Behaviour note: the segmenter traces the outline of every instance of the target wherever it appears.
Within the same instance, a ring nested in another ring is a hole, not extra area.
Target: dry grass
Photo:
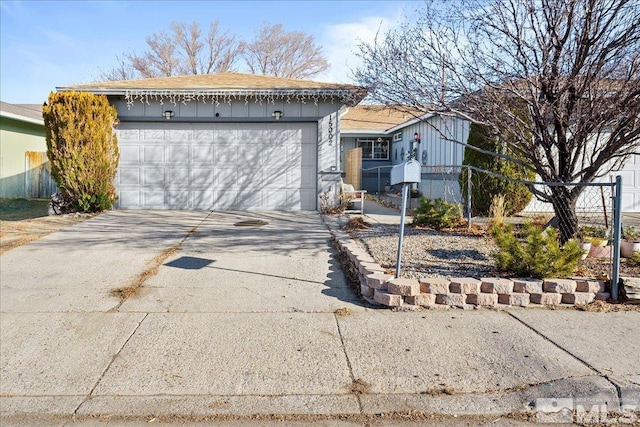
[[[490,220],[489,221],[490,226],[503,226],[505,219],[505,196],[500,194],[493,197],[492,202],[490,206],[489,213]]]
[[[179,249],[179,245],[175,246],[165,250],[153,259],[149,268],[138,275],[128,286],[117,288],[111,290],[110,295],[120,299],[121,303],[125,301],[129,298],[138,294],[141,288],[147,279],[156,275],[160,266],[165,260]]]
[[[371,229],[371,224],[367,222],[361,217],[355,217],[350,219],[349,219],[345,225],[343,227],[344,230],[348,232],[350,231]]]
[[[630,311],[640,311],[640,305],[636,304],[622,303],[610,303],[603,301],[598,300],[586,305],[576,305],[574,309],[581,311],[603,313],[615,312]]]

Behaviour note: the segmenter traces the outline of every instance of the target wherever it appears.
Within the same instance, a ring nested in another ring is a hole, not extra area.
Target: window
[[[402,132],[398,132],[393,135],[393,141],[396,142],[401,141],[402,139]]]
[[[378,138],[376,139],[357,139],[357,146],[362,148],[363,155],[363,159],[374,160],[389,160],[389,139]]]

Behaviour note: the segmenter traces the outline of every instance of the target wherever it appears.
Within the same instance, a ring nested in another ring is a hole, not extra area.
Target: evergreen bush
[[[524,209],[531,200],[532,194],[524,184],[510,181],[478,171],[471,171],[471,202],[473,215],[487,216],[494,196],[501,195],[506,196],[505,205],[505,215],[509,216]],[[507,160],[471,149],[465,149],[463,164],[473,166],[511,178],[533,181],[536,173]],[[491,134],[490,130],[484,126],[471,123],[467,144],[493,152],[505,154],[523,160],[522,156],[518,156],[509,150],[507,144],[499,138]],[[463,197],[467,199],[468,187],[467,182],[469,169],[463,168],[459,178],[459,183]]]
[[[516,276],[537,278],[554,277],[564,277],[569,276],[575,272],[583,252],[576,240],[570,240],[560,247],[557,231],[553,228],[544,229],[529,222],[525,224],[521,239],[515,235],[511,224],[492,227],[492,235],[499,248],[493,255],[497,267],[504,272],[508,272]]]
[[[447,202],[441,199],[435,199],[419,198],[419,205],[415,210],[413,222],[414,225],[427,226],[438,230],[455,227],[463,222],[461,210],[458,204]]]
[[[49,94],[48,102],[43,106],[43,115],[46,132],[47,155],[51,165],[51,173],[63,197],[73,210],[87,212],[101,211],[112,207],[117,198],[113,182],[117,171],[119,152],[116,135],[113,128],[117,123],[117,113],[115,108],[110,105],[106,97],[83,92],[61,92]]]

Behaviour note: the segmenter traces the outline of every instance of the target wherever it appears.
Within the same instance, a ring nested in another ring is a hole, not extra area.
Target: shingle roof
[[[300,80],[250,74],[232,73],[220,73],[216,74],[189,75],[129,80],[111,81],[74,85],[66,87],[58,87],[59,90],[115,89],[126,90],[148,89],[163,90],[277,90],[295,89],[306,90],[338,90],[342,89],[355,90],[363,90],[363,88],[353,85],[319,82],[307,80]]]
[[[382,132],[415,118],[413,114],[382,105],[359,105],[348,108],[348,110],[341,118],[340,124],[341,132],[360,131]],[[417,110],[415,114],[421,114]]]
[[[44,124],[42,114],[42,106],[38,104],[12,104],[0,101],[0,116],[7,117],[14,119],[33,123]]]

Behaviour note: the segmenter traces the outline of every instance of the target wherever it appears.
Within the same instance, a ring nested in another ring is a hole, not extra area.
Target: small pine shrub
[[[640,251],[636,251],[632,253],[631,257],[627,258],[627,265],[631,266],[632,267],[640,266]]]
[[[116,136],[113,128],[117,122],[117,113],[115,108],[110,105],[106,97],[82,92],[62,92],[49,94],[48,102],[42,107],[46,133],[47,155],[51,163],[51,173],[65,202],[69,204],[71,210],[86,212],[96,212],[111,208],[117,199],[113,182],[117,171],[119,152]]]
[[[493,254],[496,265],[502,271],[511,273],[516,276],[539,278],[552,277],[565,277],[574,273],[577,269],[579,260],[583,253],[577,241],[570,240],[560,247],[557,231],[552,228],[544,229],[529,222],[525,224],[521,240],[514,233],[512,225],[506,224],[501,227],[497,226],[492,228],[492,235],[498,246],[499,250]]]
[[[415,210],[413,225],[426,226],[439,230],[447,228],[451,228],[461,224],[463,221],[461,210],[458,204],[447,202],[441,199],[435,199],[419,198],[419,205]]]

